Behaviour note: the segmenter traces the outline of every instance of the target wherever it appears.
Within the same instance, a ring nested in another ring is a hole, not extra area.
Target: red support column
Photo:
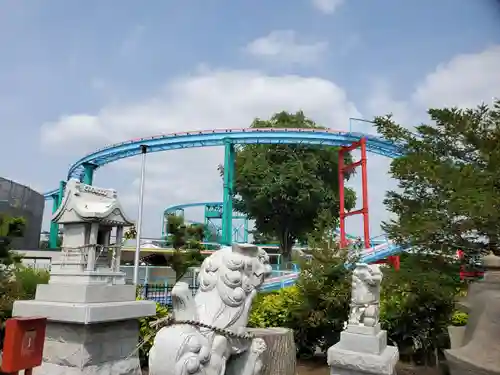
[[[344,181],[344,151],[342,146],[339,151],[338,162],[338,169],[339,191],[339,212],[340,210],[339,218],[340,240],[340,246],[342,249],[347,248],[347,243],[345,227],[345,194],[344,190],[345,186]]]
[[[346,248],[348,243],[347,241],[345,227],[345,217],[361,214],[363,215],[364,242],[365,248],[370,248],[369,222],[368,203],[368,192],[367,163],[366,142],[366,138],[361,138],[361,140],[349,146],[340,147],[338,163],[339,169],[339,191],[340,211],[339,215],[340,223],[340,242],[341,248]],[[359,210],[349,212],[345,212],[345,186],[344,181],[345,173],[359,166],[361,166],[362,172],[362,208]],[[357,148],[361,148],[361,160],[347,165],[345,165],[344,160],[345,153],[352,151]]]
[[[365,248],[370,248],[369,219],[368,185],[367,164],[366,138],[361,138],[360,141],[352,143],[350,146],[341,147],[339,151],[338,167],[339,181],[339,198],[340,202],[339,206],[340,210],[339,217],[340,221],[339,225],[340,229],[340,244],[341,248],[347,248],[348,242],[346,237],[345,222],[346,217],[359,214],[363,215],[363,238]],[[345,187],[344,178],[346,172],[359,166],[361,167],[362,183],[362,208],[351,212],[345,212]],[[344,159],[346,153],[358,148],[361,150],[361,159],[345,166]],[[400,264],[400,258],[397,256],[391,256],[386,260],[382,260],[376,263],[388,263],[394,266],[396,270],[399,270]]]

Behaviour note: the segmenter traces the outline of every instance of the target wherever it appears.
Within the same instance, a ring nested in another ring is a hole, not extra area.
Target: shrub
[[[37,284],[47,284],[49,280],[50,276],[49,271],[42,269],[36,269],[28,267],[22,266],[18,266],[14,272],[16,280],[20,283],[22,290],[23,295],[23,299],[34,299],[36,291]]]
[[[458,327],[467,325],[468,319],[468,314],[464,312],[459,311],[455,311],[452,316],[451,320],[451,324],[454,326],[458,326]]]
[[[345,257],[329,248],[323,247],[312,252],[312,259],[308,262],[301,265],[302,272],[297,282],[297,287],[300,297],[300,303],[294,314],[294,327],[297,350],[301,356],[312,356],[319,347],[324,352],[338,341],[345,322],[348,318],[351,286],[351,272],[345,268]]]
[[[269,327],[288,327],[293,325],[294,313],[297,308],[300,301],[299,299],[300,295],[297,287],[293,286],[291,287],[283,288],[277,292],[260,294],[254,299],[253,306],[249,319],[249,327],[258,327],[262,328]]]
[[[447,329],[454,309],[455,297],[460,288],[460,281],[458,277],[458,269],[455,269],[453,264],[444,264],[440,258],[420,255],[403,255],[400,270],[386,269],[381,293],[381,326],[388,331],[388,340],[394,345],[398,346],[402,359],[422,364],[427,364],[435,362],[435,354],[448,346],[448,336]]]
[[[140,338],[139,355],[141,367],[148,367],[148,358],[149,352],[153,344],[156,335],[157,329],[156,327],[151,327],[151,323],[155,322],[157,320],[167,317],[169,313],[168,308],[156,302],[156,315],[149,317],[144,317],[139,319],[140,333]]]
[[[380,318],[382,327],[388,331],[388,338],[392,345],[398,346],[402,359],[411,360],[418,363],[428,363],[435,360],[435,353],[448,345],[447,331],[454,309],[454,300],[461,287],[458,276],[458,269],[437,259],[416,255],[402,256],[400,271],[385,267],[381,293],[381,313]],[[319,347],[324,351],[339,340],[340,333],[348,317],[351,287],[351,274],[344,266],[344,258],[336,257],[330,252],[316,251],[309,265],[303,265],[301,275],[295,287],[283,289],[276,293],[259,295],[254,302],[250,320],[251,325],[259,327],[283,326],[294,329],[297,348],[300,355],[311,355]]]

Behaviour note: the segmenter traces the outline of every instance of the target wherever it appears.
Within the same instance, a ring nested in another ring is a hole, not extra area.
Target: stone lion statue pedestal
[[[264,280],[271,272],[268,253],[254,245],[246,244],[236,244],[231,247],[222,248],[204,260],[199,273],[199,289],[194,297],[187,284],[180,282],[175,285],[172,291],[173,314],[163,322],[158,323],[164,326],[157,333],[149,355],[149,375],[295,375],[295,349],[292,331],[284,329],[251,330],[246,327],[253,299]]]
[[[346,329],[341,334],[340,341],[328,349],[328,363],[331,369],[331,375],[394,375],[396,363],[399,359],[399,353],[396,347],[387,345],[387,332],[380,329],[379,318],[380,285],[382,278],[382,273],[378,265],[357,264],[353,274],[351,305],[349,320],[346,325]]]
[[[500,257],[491,254],[483,258],[486,272],[483,280],[472,283],[469,287],[467,300],[463,305],[469,314],[469,318],[464,333],[463,339],[459,346],[445,351],[446,358],[452,375],[466,375],[470,374],[485,375],[500,375],[500,369]]]

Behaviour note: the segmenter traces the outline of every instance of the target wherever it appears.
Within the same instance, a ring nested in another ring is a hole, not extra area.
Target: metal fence
[[[143,299],[154,301],[160,304],[160,305],[169,307],[172,305],[172,301],[171,292],[173,288],[173,285],[157,284],[145,284],[137,287],[137,297]],[[198,289],[198,285],[190,285],[189,288],[191,290],[193,297]]]
[[[45,201],[43,195],[35,191],[30,188],[7,179],[0,177],[0,214],[5,214],[11,217],[21,217],[25,219],[26,223],[26,227],[24,237],[20,238],[14,238],[11,245],[14,249],[35,250],[39,248],[40,237]]]

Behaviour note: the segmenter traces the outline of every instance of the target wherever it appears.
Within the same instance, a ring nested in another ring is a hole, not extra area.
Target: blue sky
[[[424,120],[426,107],[448,105],[466,106],[490,101],[500,89],[500,6],[493,0],[377,0],[258,0],[250,1],[210,0],[88,1],[53,0],[49,2],[30,0],[3,0],[0,18],[0,108],[3,154],[16,156],[0,159],[0,174],[43,191],[51,189],[65,176],[68,166],[82,155],[104,145],[135,137],[184,130],[248,126],[254,116],[266,117],[277,111],[302,109],[315,120],[336,129],[346,129],[349,116],[368,117],[393,111],[400,121],[412,125]],[[159,235],[162,210],[166,206],[186,202],[221,199],[221,188],[215,165],[223,158],[217,149],[189,150],[151,155],[148,164],[145,233],[150,236]],[[96,173],[95,185],[117,188],[132,219],[137,217],[138,159],[130,159],[105,167]],[[379,223],[388,216],[381,203],[385,190],[394,186],[387,174],[388,160],[371,156],[369,172],[372,234],[380,234]],[[353,219],[348,228],[353,233],[361,233],[360,223]],[[359,189],[359,181],[355,179],[351,186]],[[199,218],[200,212],[192,211],[192,218]]]

